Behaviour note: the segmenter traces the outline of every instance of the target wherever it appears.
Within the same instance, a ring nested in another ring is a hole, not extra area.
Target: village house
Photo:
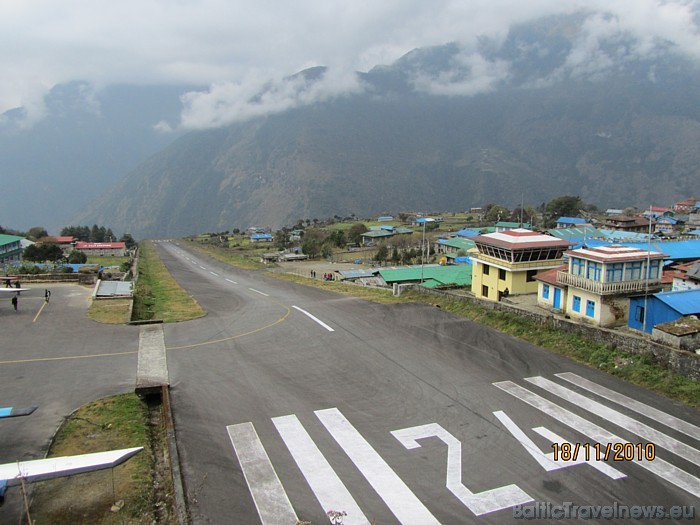
[[[74,250],[78,239],[72,236],[48,236],[42,238],[37,241],[38,244],[45,243],[52,243],[57,245],[63,252],[64,256],[68,256],[70,252]]]
[[[83,253],[87,256],[126,256],[126,246],[124,242],[86,242],[78,241],[75,246],[75,250]]]
[[[662,279],[662,263],[667,254],[620,245],[608,245],[595,248],[584,248],[568,251],[564,254],[568,259],[567,268],[557,271],[555,283],[546,277],[539,279],[538,296],[538,304],[547,307],[554,304],[545,296],[555,293],[558,288],[563,298],[558,308],[572,318],[606,327],[619,325],[627,322],[629,307],[629,296],[644,292],[656,292],[661,289]]]
[[[650,225],[650,220],[643,217],[634,217],[621,215],[619,216],[610,216],[606,218],[604,226],[605,229],[609,229],[614,231],[635,232],[648,232]]]
[[[472,237],[476,247],[476,252],[471,252],[473,267],[472,292],[476,297],[496,301],[501,300],[503,296],[519,294],[536,293],[539,286],[534,276],[541,271],[551,269],[561,265],[563,252],[572,246],[570,242],[522,228],[510,230]]]
[[[21,261],[22,249],[21,245],[22,237],[11,235],[0,234],[0,264],[4,265],[9,264],[18,263]]]

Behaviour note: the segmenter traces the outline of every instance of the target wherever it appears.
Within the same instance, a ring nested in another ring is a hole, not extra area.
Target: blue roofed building
[[[561,217],[555,221],[558,228],[568,228],[579,227],[587,223],[586,219],[581,218],[569,217]]]
[[[253,233],[250,237],[250,241],[253,242],[272,242],[273,240],[273,235],[270,233]]]
[[[628,327],[651,334],[654,326],[675,321],[685,316],[700,314],[700,290],[685,290],[687,291],[665,292],[630,297],[630,312],[628,320]]]

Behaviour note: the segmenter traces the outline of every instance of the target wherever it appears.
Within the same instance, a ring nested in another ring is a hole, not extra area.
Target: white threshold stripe
[[[238,283],[230,279],[226,278],[225,279],[226,281],[233,284],[238,284]]]
[[[335,331],[334,330],[334,329],[307,311],[297,306],[292,305],[294,306],[291,307],[299,311],[314,321],[327,330],[331,332]]]
[[[700,466],[700,451],[670,436],[615,410],[540,376],[526,378],[527,381],[572,403],[638,436],[648,442],[654,443],[657,448],[661,447],[695,464]]]
[[[212,271],[208,272],[212,275],[219,277],[220,276],[216,273]]]
[[[369,521],[363,513],[353,497],[316,445],[295,415],[290,415],[272,418],[272,421],[314,493],[325,513],[332,510],[348,512],[343,521],[343,525],[369,525]]]
[[[337,408],[315,411],[317,417],[386,504],[402,525],[440,525],[437,520],[401,479],[342,414]]]
[[[298,518],[261,442],[252,423],[248,423],[226,426],[228,433],[258,512],[262,525],[288,525],[297,523]]]
[[[531,457],[544,469],[549,472],[571,467],[580,464],[586,463],[613,479],[620,479],[627,476],[610,466],[602,460],[598,460],[593,458],[588,461],[585,460],[584,454],[575,460],[568,461],[560,460],[555,461],[553,452],[544,453],[539,448],[503,411],[492,412],[512,435],[520,442]],[[536,427],[533,430],[553,443],[563,443],[568,441],[543,427]]]
[[[700,427],[694,425],[690,423],[652,407],[586,379],[576,374],[567,372],[554,375],[582,388],[625,407],[687,435],[696,439],[700,439]]]
[[[596,424],[589,421],[554,403],[549,401],[534,393],[510,381],[506,381],[492,384],[514,397],[530,405],[582,434],[603,445],[628,442]],[[634,461],[635,464],[651,472],[695,496],[700,498],[700,479],[658,457],[651,461]]]
[[[253,288],[248,288],[249,290],[264,296],[267,297],[269,297],[269,295],[265,293],[260,291]]]

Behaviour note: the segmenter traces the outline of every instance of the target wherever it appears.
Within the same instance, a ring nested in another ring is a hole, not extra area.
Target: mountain
[[[394,63],[359,74],[363,90],[216,129],[188,133],[140,165],[75,220],[81,224],[106,224],[139,237],[172,236],[256,225],[277,227],[304,218],[354,214],[362,216],[401,210],[462,210],[492,202],[513,206],[523,203],[536,205],[560,195],[573,194],[602,208],[667,204],[697,194],[700,177],[700,74],[697,61],[659,43],[649,50],[626,34],[598,42],[595,50],[585,46],[581,17],[571,17],[515,27],[503,42],[484,41],[468,52],[456,44],[414,50]],[[311,86],[328,73],[321,67],[301,74]]]
[[[164,119],[176,120],[181,110],[180,94],[195,87],[187,86],[111,86],[95,93],[84,81],[55,86],[44,100],[46,117],[27,129],[19,123],[24,115],[22,108],[9,111],[0,116],[0,170],[5,198],[0,209],[0,225],[17,229],[27,229],[33,226],[43,226],[55,233],[79,210],[84,208],[142,162],[171,143],[175,137],[172,133],[162,133],[154,129],[155,124]]]

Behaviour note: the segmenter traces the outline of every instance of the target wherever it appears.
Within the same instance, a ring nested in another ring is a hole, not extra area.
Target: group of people
[[[18,309],[18,297],[20,294],[19,290],[16,295],[13,295],[11,299],[11,303],[15,311],[19,310]],[[44,291],[44,295],[45,303],[49,303],[51,295],[51,291],[49,289],[45,289]],[[18,280],[16,288],[20,288]]]
[[[326,281],[335,281],[334,277],[332,273],[324,273],[323,278]],[[310,276],[315,279],[316,277],[316,273],[315,269],[310,271]]]

